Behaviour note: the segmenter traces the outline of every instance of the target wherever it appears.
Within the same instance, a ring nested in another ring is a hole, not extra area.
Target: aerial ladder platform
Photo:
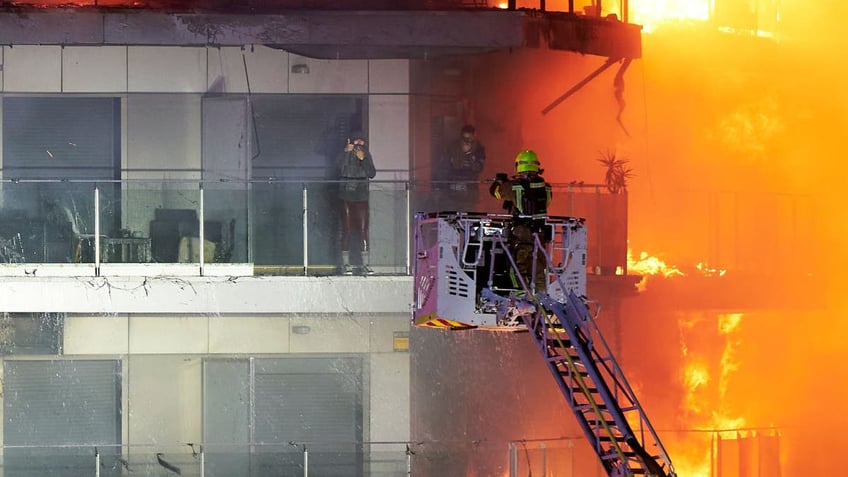
[[[586,296],[586,230],[583,219],[567,217],[548,217],[543,233],[548,240],[535,236],[534,257],[540,254],[545,260],[533,260],[531,276],[542,272],[545,276],[546,290],[535,290],[533,282],[522,277],[506,242],[512,216],[472,213],[441,212],[417,215],[415,230],[415,282],[413,324],[420,327],[528,332],[607,474],[611,477],[649,476],[654,477],[676,477],[671,460],[597,326],[591,303]],[[546,263],[544,270],[535,271],[536,263]]]

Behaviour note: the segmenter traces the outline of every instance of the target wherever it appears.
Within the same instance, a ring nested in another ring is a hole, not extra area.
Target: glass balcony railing
[[[114,181],[0,180],[0,272],[14,273],[15,265],[48,264],[79,276],[129,274],[245,275],[338,275],[342,261],[342,205],[338,197],[339,181],[325,180],[270,180],[258,181],[137,180]],[[350,228],[349,260],[354,267],[363,263],[363,244],[367,240],[369,265],[379,275],[407,275],[411,268],[411,224],[415,212],[449,211],[502,212],[501,204],[489,196],[487,184],[452,182],[417,188],[405,181],[371,181],[368,220],[364,238],[355,223]],[[626,264],[626,195],[602,194],[600,188],[557,187],[551,212],[555,215],[591,216],[599,221],[593,236],[593,265],[613,270]]]
[[[3,446],[0,473],[23,477],[110,476],[133,475],[151,476],[168,475],[187,475],[201,477],[215,477],[332,476],[393,477],[408,476],[414,453],[409,451],[411,444],[404,442],[386,442],[372,443],[364,442],[336,443],[316,442],[312,443],[289,442],[277,444],[260,443],[219,445],[210,443],[169,445],[123,445],[118,444],[80,445],[25,445]]]

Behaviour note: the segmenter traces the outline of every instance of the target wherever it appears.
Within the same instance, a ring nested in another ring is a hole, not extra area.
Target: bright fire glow
[[[638,0],[629,2],[630,10],[629,21],[643,26],[644,31],[649,32],[655,30],[658,25],[672,21],[689,20],[707,21],[710,16],[710,0]]]
[[[700,262],[694,267],[703,274],[707,276],[723,276],[727,273],[725,269],[716,269],[708,267],[706,263]]]
[[[684,274],[674,266],[669,266],[662,260],[654,256],[650,256],[644,251],[640,253],[639,260],[635,260],[632,255],[632,251],[628,249],[627,258],[627,263],[628,271],[635,274],[650,275],[656,275],[661,274],[666,277],[677,275],[683,276]]]

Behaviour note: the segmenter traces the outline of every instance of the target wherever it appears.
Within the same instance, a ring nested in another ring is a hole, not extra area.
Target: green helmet
[[[534,151],[527,149],[529,150],[523,150],[517,154],[515,161],[516,173],[530,172],[539,172],[540,168],[540,163],[537,155]]]

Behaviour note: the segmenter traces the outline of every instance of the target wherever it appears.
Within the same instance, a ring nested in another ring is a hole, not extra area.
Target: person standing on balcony
[[[545,226],[547,211],[552,199],[552,187],[542,176],[543,171],[540,167],[540,162],[536,153],[531,150],[522,150],[515,158],[515,174],[510,178],[504,173],[498,173],[489,189],[490,194],[497,199],[503,201],[503,207],[513,216],[507,232],[507,246],[525,283],[530,286],[533,263],[534,243],[534,234],[538,235],[542,246],[545,250],[551,238]],[[547,278],[545,269],[547,260],[540,249],[536,254],[536,273],[533,279],[536,292],[545,291]],[[516,289],[522,287],[513,270],[509,270],[513,285]]]
[[[375,177],[376,171],[372,157],[367,148],[364,134],[356,132],[349,138],[339,159],[341,212],[342,232],[341,242],[342,250],[342,275],[353,275],[353,270],[350,260],[350,252],[351,232],[355,227],[361,241],[362,270],[363,274],[373,274],[370,264],[370,247],[368,235],[369,229],[369,180]]]
[[[447,180],[451,181],[446,188],[450,192],[451,206],[458,210],[471,211],[475,208],[479,198],[478,182],[486,157],[485,146],[477,139],[475,126],[467,124],[461,128],[461,137],[447,148],[443,162],[447,173]]]

